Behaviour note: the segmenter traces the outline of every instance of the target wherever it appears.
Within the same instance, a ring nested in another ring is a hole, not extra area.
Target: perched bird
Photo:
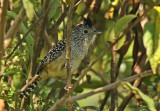
[[[58,78],[65,79],[67,75],[67,72],[65,67],[66,57],[66,39],[62,39],[64,40],[59,41],[47,54],[42,61],[40,66],[39,67],[37,73],[35,74],[40,76],[30,85],[23,91],[21,92],[20,96],[22,99],[23,95],[25,97],[36,87],[37,83],[40,79],[45,80],[45,79],[53,77],[54,78]],[[96,35],[102,33],[99,31],[95,30],[90,19],[88,18],[84,18],[83,24],[79,24],[72,30],[71,37],[71,55],[70,59],[71,65],[71,73],[73,73],[78,67],[82,60],[88,52],[89,46],[93,43],[96,38]]]

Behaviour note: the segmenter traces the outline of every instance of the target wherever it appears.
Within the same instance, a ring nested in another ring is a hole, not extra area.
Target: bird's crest
[[[83,19],[84,24],[90,27],[92,27],[93,26],[91,21],[89,17]]]

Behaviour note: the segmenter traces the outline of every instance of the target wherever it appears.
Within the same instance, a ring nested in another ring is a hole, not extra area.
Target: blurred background
[[[140,79],[137,84],[135,81],[131,82],[133,87],[120,85],[112,90],[102,92],[73,102],[73,109],[76,111],[116,111],[116,110],[120,111],[124,110],[129,111],[148,111],[152,109],[160,110],[159,96],[160,88],[159,78],[160,48],[160,4],[159,0],[92,0],[11,0],[0,0],[0,79],[0,111],[7,110],[16,110],[20,109],[21,101],[18,96],[18,91],[34,76],[41,61],[50,49],[55,45],[57,41],[65,38],[68,22],[68,11],[71,4],[73,5],[72,25],[72,29],[79,23],[83,22],[83,17],[90,17],[94,27],[98,30],[103,32],[95,41],[90,48],[88,53],[77,70],[76,70],[72,76],[72,84],[74,84],[83,70],[101,55],[102,55],[90,69],[73,92],[73,96],[79,96],[95,89],[135,75],[137,75],[144,71],[152,70],[155,75]],[[24,107],[25,110],[32,110],[45,111],[51,107],[55,102],[56,100],[60,98],[66,93],[64,89],[65,85],[61,80],[52,78],[41,82],[36,89],[25,102]],[[63,111],[67,110],[67,105],[62,105],[57,111]],[[150,100],[154,103],[149,105]]]

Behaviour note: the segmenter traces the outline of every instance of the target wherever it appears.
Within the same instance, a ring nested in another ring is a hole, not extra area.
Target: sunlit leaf
[[[153,19],[154,21],[147,23],[144,28],[144,34],[143,38],[145,47],[146,47],[147,53],[147,55],[149,59],[151,66],[152,69],[154,73],[156,73],[157,67],[160,62],[160,55],[159,57],[160,51],[160,11],[157,11],[160,9],[155,9],[158,10],[151,15],[153,15]]]
[[[23,4],[26,11],[26,14],[30,22],[31,20],[32,22],[32,20],[34,16],[34,8],[32,2],[29,0],[23,0]]]
[[[68,4],[72,4],[76,1],[74,0],[63,0],[64,3]]]
[[[115,31],[115,36],[118,36],[124,29],[128,24],[130,21],[131,23],[131,19],[132,20],[137,16],[133,15],[129,15],[125,16],[119,19],[116,24],[114,31]]]
[[[155,107],[155,103],[154,103],[153,99],[152,99],[148,96],[142,92],[137,88],[133,86],[128,82],[123,82],[122,85],[128,90],[135,94],[137,94],[145,101],[148,106],[148,108],[152,111],[156,111]]]
[[[114,10],[116,10],[117,5],[118,7],[119,0],[115,0],[111,2],[109,6],[109,8],[107,13],[109,13],[106,15],[109,15],[110,18],[113,18],[114,16]],[[105,17],[108,18],[107,16]]]

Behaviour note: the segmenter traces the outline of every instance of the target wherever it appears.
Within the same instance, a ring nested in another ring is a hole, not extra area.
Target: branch
[[[113,83],[115,82],[117,77],[116,76],[116,52],[115,52],[117,49],[117,44],[115,44],[112,49],[112,51],[111,55],[112,53],[111,58],[111,70],[110,74],[111,78],[110,82]],[[117,89],[116,88],[112,90],[111,93],[111,104],[112,102],[111,106],[110,111],[114,111],[117,106],[116,102],[117,104],[116,100],[117,102]],[[113,39],[114,43],[116,39],[116,38],[115,36]]]
[[[45,30],[44,34],[44,38],[45,42],[49,49],[53,48],[52,47],[52,42],[49,40],[47,31]]]
[[[66,58],[67,72],[67,85],[66,90],[67,88],[67,92],[68,94],[71,87],[71,70],[70,63],[71,49],[71,37],[72,23],[73,8],[73,4],[70,4],[68,15],[67,31],[67,36],[66,40],[67,38],[66,51]],[[72,111],[72,104],[70,103],[68,103],[68,110],[71,111]],[[69,96],[70,97],[71,97],[70,93]]]
[[[22,92],[35,81],[39,76],[40,75],[35,75],[24,87],[19,91]]]
[[[120,85],[121,85],[122,82],[131,82],[137,79],[143,78],[149,76],[153,75],[153,72],[150,70],[147,71],[145,71],[139,74],[140,75],[135,75],[124,79],[120,81],[112,83],[108,85],[101,87],[100,87],[89,92],[79,96],[68,98],[65,102],[65,103],[68,102],[73,102],[78,100],[83,99],[85,98],[104,91],[109,91],[115,88]]]
[[[99,77],[100,77],[100,78],[105,84],[109,84],[109,80],[108,82],[104,74],[102,74],[99,72],[98,72],[92,68],[89,70],[91,71]]]
[[[5,38],[8,38],[3,42],[5,43],[4,46],[4,50],[6,50],[9,46],[11,43],[13,39],[17,33],[21,24],[22,23],[25,16],[26,15],[24,7],[22,7],[18,15],[13,24],[9,29],[9,30],[6,35]]]
[[[8,5],[8,0],[1,0],[0,9],[0,68],[1,66],[1,60],[3,56],[4,52],[4,38],[6,26],[6,20]]]

